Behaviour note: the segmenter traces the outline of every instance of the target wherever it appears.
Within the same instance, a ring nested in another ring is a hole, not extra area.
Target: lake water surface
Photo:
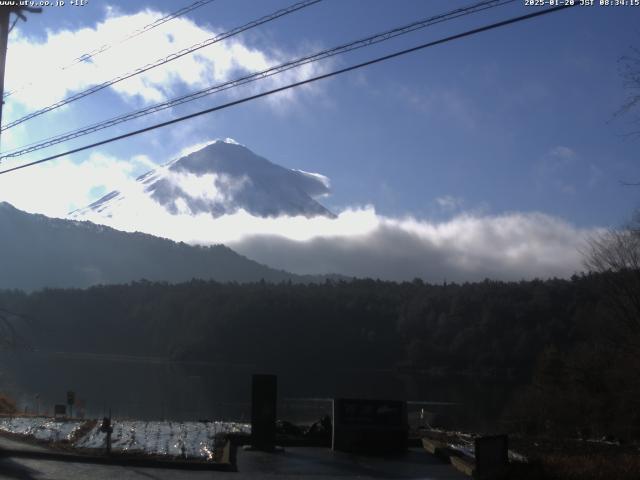
[[[298,422],[312,422],[331,412],[331,397],[400,399],[415,402],[410,404],[410,414],[415,421],[423,409],[462,422],[486,420],[495,415],[507,399],[509,389],[500,385],[463,379],[434,379],[425,375],[400,373],[390,370],[351,370],[347,368],[337,372],[307,371],[264,371],[256,365],[173,362],[157,358],[51,352],[14,351],[0,353],[2,364],[0,391],[5,392],[15,399],[21,411],[52,414],[54,404],[65,404],[69,389],[75,392],[76,402],[74,414],[82,413],[87,417],[102,417],[111,410],[114,417],[153,420],[169,419],[182,421],[206,419],[245,421],[250,420],[251,374],[256,373],[274,373],[278,375],[279,417]]]

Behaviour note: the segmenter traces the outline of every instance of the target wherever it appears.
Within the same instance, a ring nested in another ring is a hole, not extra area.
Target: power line
[[[68,64],[60,67],[60,70],[66,70],[80,63],[89,61],[92,58],[108,50],[114,46],[121,44],[153,29],[169,21],[184,15],[194,10],[212,2],[216,0],[199,0],[191,4],[165,16],[132,32],[119,40],[110,44],[105,44],[89,52],[85,53],[74,59]],[[34,85],[34,82],[30,82],[3,94],[4,99],[30,86]]]
[[[92,148],[110,143],[180,122],[203,115],[228,108],[277,93],[294,88],[320,80],[329,78],[358,69],[372,65],[437,45],[523,21],[576,6],[577,4],[565,4],[565,5],[547,9],[512,18],[470,30],[386,55],[364,62],[327,73],[240,99],[147,127],[103,140],[35,161],[0,171],[0,175],[46,162]]]
[[[511,3],[516,0],[484,0],[475,4],[457,9],[421,20],[358,40],[296,59],[279,65],[194,92],[157,104],[78,129],[73,130],[39,141],[16,148],[0,154],[0,159],[13,158],[102,130],[118,124],[151,114],[213,94],[266,78],[300,66],[375,44],[430,26],[464,16]]]
[[[119,76],[73,95],[39,110],[35,111],[9,123],[0,127],[1,132],[31,119],[85,97],[117,83],[182,57],[198,50],[239,34],[245,31],[320,2],[321,0],[304,0],[290,6],[231,30],[216,36],[210,38],[184,49],[157,60],[135,70]]]
[[[63,70],[71,67],[78,63],[85,62],[91,58],[96,56],[106,51],[114,46],[122,43],[141,35],[174,19],[184,15],[196,9],[215,1],[216,0],[199,0],[191,4],[161,18],[141,28],[136,30],[119,41],[117,43],[104,45],[88,53],[82,55],[73,60],[70,64],[62,67]]]

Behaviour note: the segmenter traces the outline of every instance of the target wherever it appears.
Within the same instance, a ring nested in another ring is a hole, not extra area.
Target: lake
[[[82,413],[87,417],[102,417],[111,410],[114,417],[147,420],[172,420],[181,421],[207,419],[245,421],[250,419],[251,374],[256,373],[273,373],[278,375],[279,417],[296,422],[309,423],[331,413],[331,397],[367,398],[382,398],[408,400],[411,418],[417,422],[423,409],[425,418],[431,420],[434,414],[455,426],[491,424],[509,396],[510,387],[503,384],[464,378],[437,378],[415,373],[401,373],[391,370],[358,370],[346,368],[339,371],[296,371],[292,369],[277,371],[264,371],[257,365],[233,364],[217,364],[202,362],[174,362],[159,358],[35,351],[0,352],[2,365],[0,389],[16,400],[19,409],[31,413],[52,413],[54,404],[65,404],[69,389],[75,392],[76,403],[74,414]]]

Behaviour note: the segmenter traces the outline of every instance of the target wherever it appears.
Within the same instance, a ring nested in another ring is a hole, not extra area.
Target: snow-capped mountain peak
[[[253,215],[262,217],[281,216],[334,216],[327,209],[314,199],[330,194],[330,183],[328,178],[320,174],[285,168],[257,155],[233,139],[228,138],[205,143],[183,151],[179,157],[138,177],[131,191],[112,191],[87,207],[70,213],[73,218],[86,218],[98,215],[108,217],[115,216],[120,208],[125,208],[128,212],[135,211],[142,202],[154,201],[172,214],[196,214],[207,213],[215,217],[236,212],[242,209]]]

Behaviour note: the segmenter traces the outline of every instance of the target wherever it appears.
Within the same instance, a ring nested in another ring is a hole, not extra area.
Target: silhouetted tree
[[[585,254],[585,265],[590,271],[599,273],[606,293],[605,298],[611,310],[612,316],[624,329],[623,335],[634,334],[640,334],[640,212],[637,212],[631,222],[621,228],[613,229],[592,238],[588,250]]]

